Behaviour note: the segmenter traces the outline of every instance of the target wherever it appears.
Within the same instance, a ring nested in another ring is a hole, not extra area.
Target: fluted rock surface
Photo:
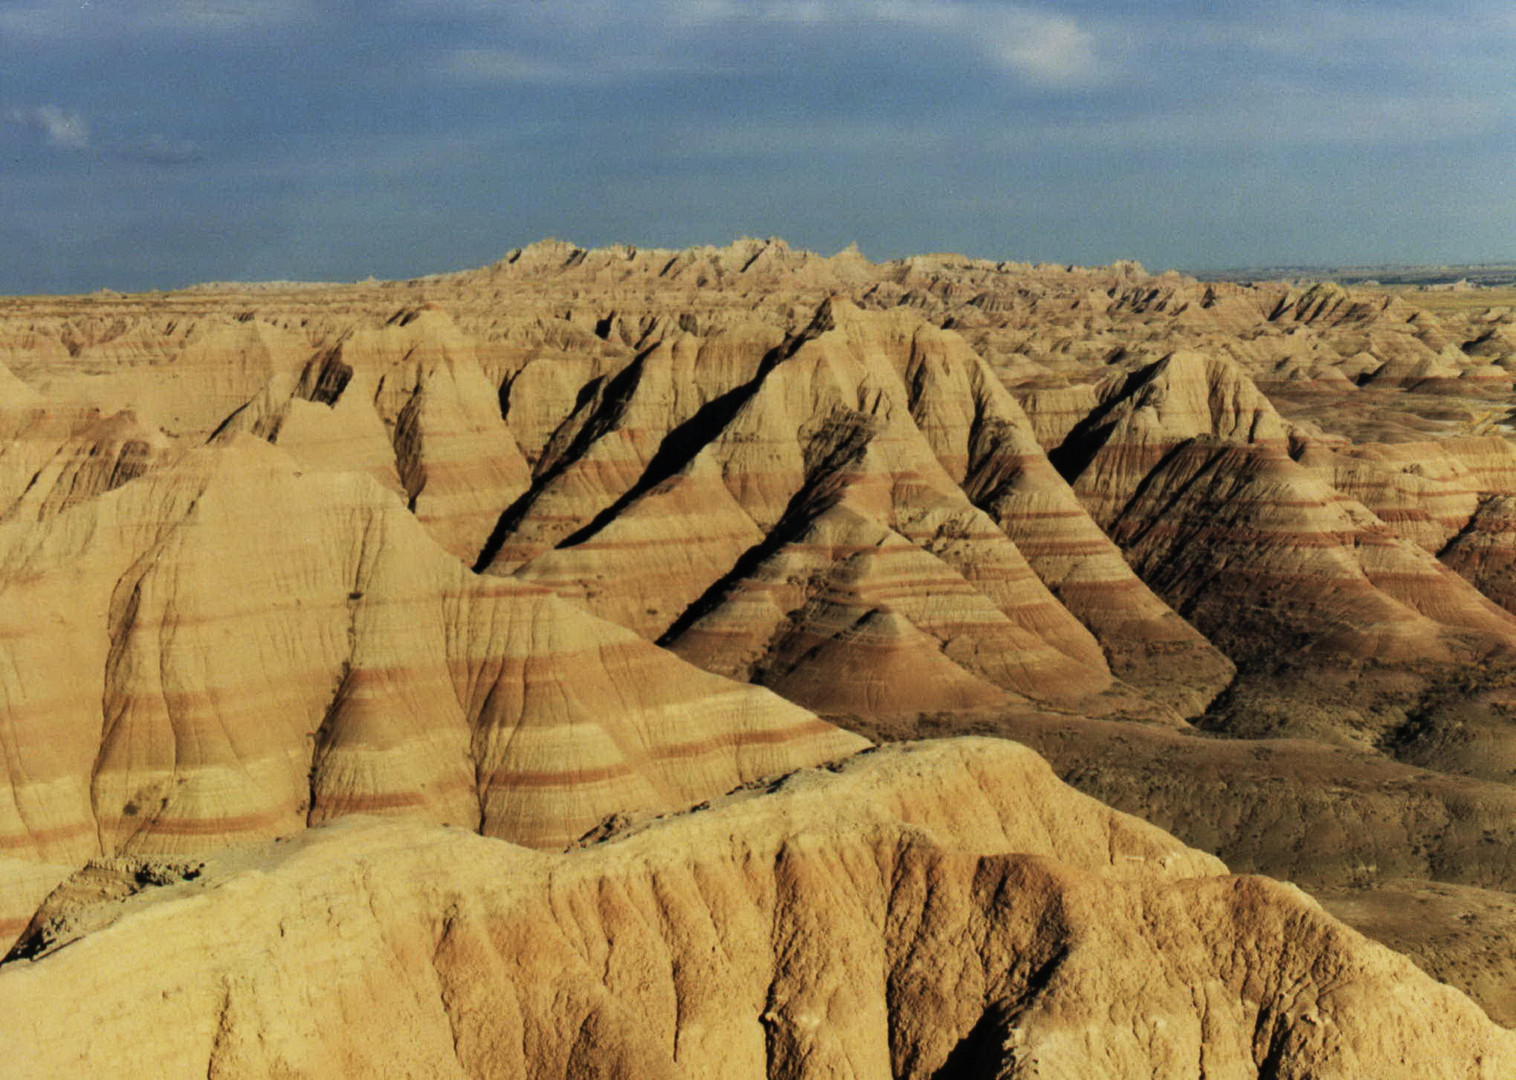
[[[838,772],[812,773],[564,855],[533,853],[452,830],[351,821],[245,855],[155,870],[159,884],[101,911],[84,902],[85,882],[37,928],[33,957],[0,969],[0,1029],[7,1044],[29,1047],[14,1076],[305,1075],[751,1077],[1111,1076],[1437,1077],[1501,1078],[1516,1064],[1516,1041],[1465,999],[1339,924],[1291,886],[1225,874],[1219,863],[1059,785],[1036,755],[1006,742],[959,740],[856,757]],[[120,865],[116,876],[151,883],[155,868]],[[110,866],[93,869],[95,891],[110,894]],[[84,997],[65,989],[86,973],[98,988]]]
[[[1241,673],[1211,722],[1239,734],[1290,734],[1393,746],[1406,759],[1468,769],[1473,757],[1441,751],[1461,721],[1444,712],[1414,719],[1421,698],[1459,669],[1489,664],[1506,671],[1516,655],[1516,621],[1433,556],[1473,513],[1480,484],[1500,485],[1499,452],[1480,451],[1477,439],[1417,459],[1414,447],[1344,447],[1290,427],[1235,361],[1179,352],[1157,363],[1106,378],[1096,388],[1097,406],[1067,433],[1051,454],[1095,519],[1103,523],[1146,582],[1237,662]],[[1499,719],[1480,720],[1498,772],[1507,769],[1513,746]],[[1391,516],[1388,523],[1352,497],[1363,494]],[[1484,479],[1462,461],[1484,459]]]
[[[1516,610],[1516,496],[1498,495],[1481,502],[1466,524],[1442,551],[1442,561],[1462,575],[1486,595],[1509,610]]]
[[[837,712],[915,714],[942,698],[965,707],[1023,698],[1094,711],[1118,707],[1171,718],[1170,702],[1191,714],[1204,706],[1231,674],[1226,660],[1142,586],[1031,442],[1025,415],[984,364],[960,341],[906,312],[870,313],[833,297],[787,342],[778,343],[744,323],[699,339],[686,333],[645,348],[624,368],[591,381],[537,455],[532,488],[504,511],[478,566],[534,581],[665,644],[710,670],[764,683],[811,707]],[[1161,675],[1139,658],[1155,650],[1195,660]],[[1114,682],[1110,665],[1134,677],[1135,691]],[[529,406],[512,385],[510,416]],[[1034,563],[1017,549],[1019,535],[1038,551]],[[1008,452],[1018,437],[1035,460]],[[976,492],[999,520],[974,503]]]

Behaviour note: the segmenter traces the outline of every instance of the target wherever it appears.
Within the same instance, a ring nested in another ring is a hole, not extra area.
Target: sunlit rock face
[[[1217,861],[1061,785],[1035,753],[1002,740],[960,739],[891,749],[720,801],[699,813],[633,826],[566,854],[535,853],[454,830],[357,818],[277,844],[193,864],[121,860],[93,865],[55,893],[35,924],[36,961],[0,968],[0,1028],[10,1045],[29,1047],[15,1075],[322,1075],[747,1077],[1192,1076],[1199,1060],[1209,1075],[1503,1077],[1516,1062],[1516,1037],[1406,960],[1339,924],[1295,888],[1263,878],[1229,876]],[[342,1021],[311,1013],[311,999],[328,1001]],[[147,883],[122,900],[123,879]]]
[[[1231,879],[1191,852],[1184,873],[1114,885],[1063,837],[994,841],[941,800],[1024,783],[1052,808],[1084,805],[1001,742],[964,743],[799,784],[850,804],[832,824],[773,787],[774,777],[848,759],[877,742],[980,733],[1030,742],[1072,785],[1138,814],[1242,869],[1289,878],[1512,1022],[1510,930],[1516,640],[1507,502],[1516,497],[1516,453],[1504,430],[1516,328],[1509,309],[1427,311],[1410,300],[1319,286],[1209,284],[1136,267],[1035,267],[940,255],[877,264],[755,240],[685,251],[534,245],[476,272],[353,286],[216,286],[170,294],[4,300],[0,324],[0,935],[40,957],[67,910],[133,926],[137,867],[152,880],[234,849],[262,850],[271,912],[309,884],[261,845],[320,826],[296,858],[385,866],[400,953],[367,961],[359,999],[408,1017],[418,1074],[709,1075],[948,1075],[943,1068],[1051,1076],[1056,1056],[1143,1076],[1205,1058],[1207,1070],[1344,1076],[1440,1052],[1471,1076],[1506,1059],[1476,1013],[1281,886]],[[186,1030],[236,1028],[229,1050],[166,1048],[174,1069],[343,1075],[395,1044],[301,1026],[265,995],[318,977],[284,960],[267,972],[206,966],[196,978],[252,980],[228,1021],[187,1003]],[[474,1005],[413,964],[446,904],[414,875],[449,859],[480,862],[449,888],[480,908],[457,925],[460,970],[494,971]],[[1352,1026],[1324,982],[1309,1020],[1258,988],[1296,979],[1295,930],[1365,979],[1365,1008],[1388,1027]],[[1175,956],[1171,986],[1213,985],[1210,1015],[1176,989],[1146,1014],[1137,971],[1064,917],[1075,908]],[[537,942],[584,933],[637,952],[629,966],[536,998]],[[689,818],[643,827],[741,788],[753,793],[709,837]],[[741,960],[702,968],[693,911]],[[611,914],[607,895],[665,896],[656,934],[642,898]],[[1411,1001],[1451,1033],[1446,1047],[1404,1015]],[[618,851],[664,852],[667,868],[627,870]],[[1165,1023],[1091,1019],[1095,999]],[[1388,917],[1398,897],[1432,912],[1424,926]],[[858,966],[827,958],[837,934],[859,943]],[[507,1028],[467,1026],[473,1009],[512,1013]],[[1452,889],[1488,934],[1469,932],[1442,889]],[[913,963],[974,974],[932,986]],[[626,832],[571,857],[531,855]],[[341,950],[308,925],[301,948]],[[1145,904],[1172,921],[1130,929]],[[585,1006],[572,1025],[552,1008],[569,997]],[[96,1054],[135,1034],[105,1026]],[[432,1053],[449,1024],[458,1054]],[[918,767],[948,794],[922,795]]]

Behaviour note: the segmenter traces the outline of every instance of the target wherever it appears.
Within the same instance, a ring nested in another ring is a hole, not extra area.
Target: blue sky
[[[1134,256],[1153,268],[1300,263],[1488,261],[1516,257],[1516,7],[1508,0],[1420,3],[1279,0],[1275,3],[929,0],[0,0],[0,293],[159,288],[205,280],[397,278],[482,264],[537,238],[669,247],[769,234],[828,253],[855,241],[872,258],[945,250],[998,258],[1093,263]]]

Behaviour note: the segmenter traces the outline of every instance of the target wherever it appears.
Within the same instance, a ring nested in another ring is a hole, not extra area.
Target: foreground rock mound
[[[1265,879],[1228,876],[1218,862],[1062,786],[1030,750],[995,740],[956,740],[864,754],[835,772],[807,773],[564,855],[538,854],[452,830],[352,819],[278,845],[155,876],[148,865],[113,868],[151,884],[103,916],[80,903],[54,911],[48,930],[65,947],[0,969],[0,1039],[28,1049],[12,1076],[399,1075],[449,1077],[1194,1077],[1505,1077],[1516,1064],[1516,1037],[1497,1028],[1466,999],[1333,920],[1295,889]]]
[[[91,910],[84,881],[42,917],[27,950],[37,958],[0,970],[0,1039],[27,1050],[14,1077],[53,1075],[428,1075],[432,1077],[922,1077],[993,1074],[1008,1077],[1255,1077],[1503,1077],[1516,1067],[1516,1037],[1497,1029],[1472,1003],[1332,919],[1292,886],[1226,874],[1219,862],[1061,785],[1036,754],[997,740],[954,740],[886,750],[724,799],[705,812],[644,824],[578,851],[551,857],[453,830],[351,819],[279,844],[185,868],[122,860],[85,871],[100,896],[111,894],[111,874],[139,883],[125,903]]]

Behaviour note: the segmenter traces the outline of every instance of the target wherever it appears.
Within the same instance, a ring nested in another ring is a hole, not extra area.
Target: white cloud
[[[60,5],[50,3],[45,0],[19,0],[0,9],[0,40],[11,39],[27,39],[48,37],[54,34],[60,15],[68,15]]]
[[[161,166],[173,166],[190,164],[202,160],[205,155],[200,145],[193,140],[172,137],[162,133],[153,133],[121,148],[116,154],[123,159]]]
[[[9,108],[1,114],[8,123],[25,127],[41,135],[48,145],[59,149],[80,150],[88,148],[90,144],[90,132],[88,124],[78,112],[51,103],[28,108]]]
[[[869,24],[905,28],[949,40],[1031,83],[1046,86],[1074,86],[1102,81],[1110,73],[1099,57],[1095,31],[1074,17],[1038,6],[996,3],[983,0],[770,0],[753,5],[751,19],[826,27],[828,32],[846,32],[849,27]],[[688,0],[667,0],[677,4]]]
[[[680,151],[715,158],[764,157],[768,158],[809,157],[819,154],[926,157],[954,150],[954,137],[935,120],[915,123],[884,123],[855,120],[815,120],[807,122],[743,122],[718,126],[680,127],[673,136]]]
[[[1204,20],[1189,29],[1187,38],[1202,47],[1229,46],[1285,57],[1305,57],[1335,53],[1349,47],[1381,51],[1388,50],[1399,58],[1428,53],[1434,47],[1450,47],[1484,40],[1493,45],[1516,31],[1516,19],[1507,3],[1492,4],[1475,2],[1452,6],[1440,12],[1388,5],[1368,13],[1360,6],[1320,0],[1286,0],[1271,9],[1254,9]]]
[[[1053,150],[1128,155],[1135,151],[1201,150],[1217,154],[1268,154],[1289,148],[1406,149],[1497,135],[1504,129],[1499,105],[1470,97],[1388,95],[1277,88],[1259,96],[1199,100],[1165,109],[1151,109],[1124,116],[1094,114],[1073,120],[1033,116],[1008,117],[1000,131],[946,127],[932,118],[913,122],[880,122],[846,118],[783,122],[748,121],[716,127],[687,126],[676,129],[671,138],[681,152],[717,159],[761,158],[803,161],[828,154],[866,158],[879,162],[947,158],[967,150],[1024,157]]]
[[[159,0],[144,9],[138,17],[165,28],[222,33],[262,29],[313,21],[320,16],[317,8],[305,0]]]
[[[583,81],[586,75],[594,75],[582,66],[535,57],[505,49],[479,48],[464,48],[453,52],[446,60],[446,74],[465,81],[559,84]]]
[[[631,48],[618,55],[581,55],[566,59],[537,56],[511,49],[469,47],[456,50],[446,56],[442,72],[453,79],[469,82],[532,84],[547,86],[598,86],[640,77],[704,73],[713,69],[693,59],[665,53],[658,49],[643,50]]]
[[[1025,14],[1008,18],[992,48],[1007,66],[1031,81],[1050,86],[1083,84],[1098,81],[1105,72],[1096,55],[1094,37],[1073,19],[1057,16]]]

